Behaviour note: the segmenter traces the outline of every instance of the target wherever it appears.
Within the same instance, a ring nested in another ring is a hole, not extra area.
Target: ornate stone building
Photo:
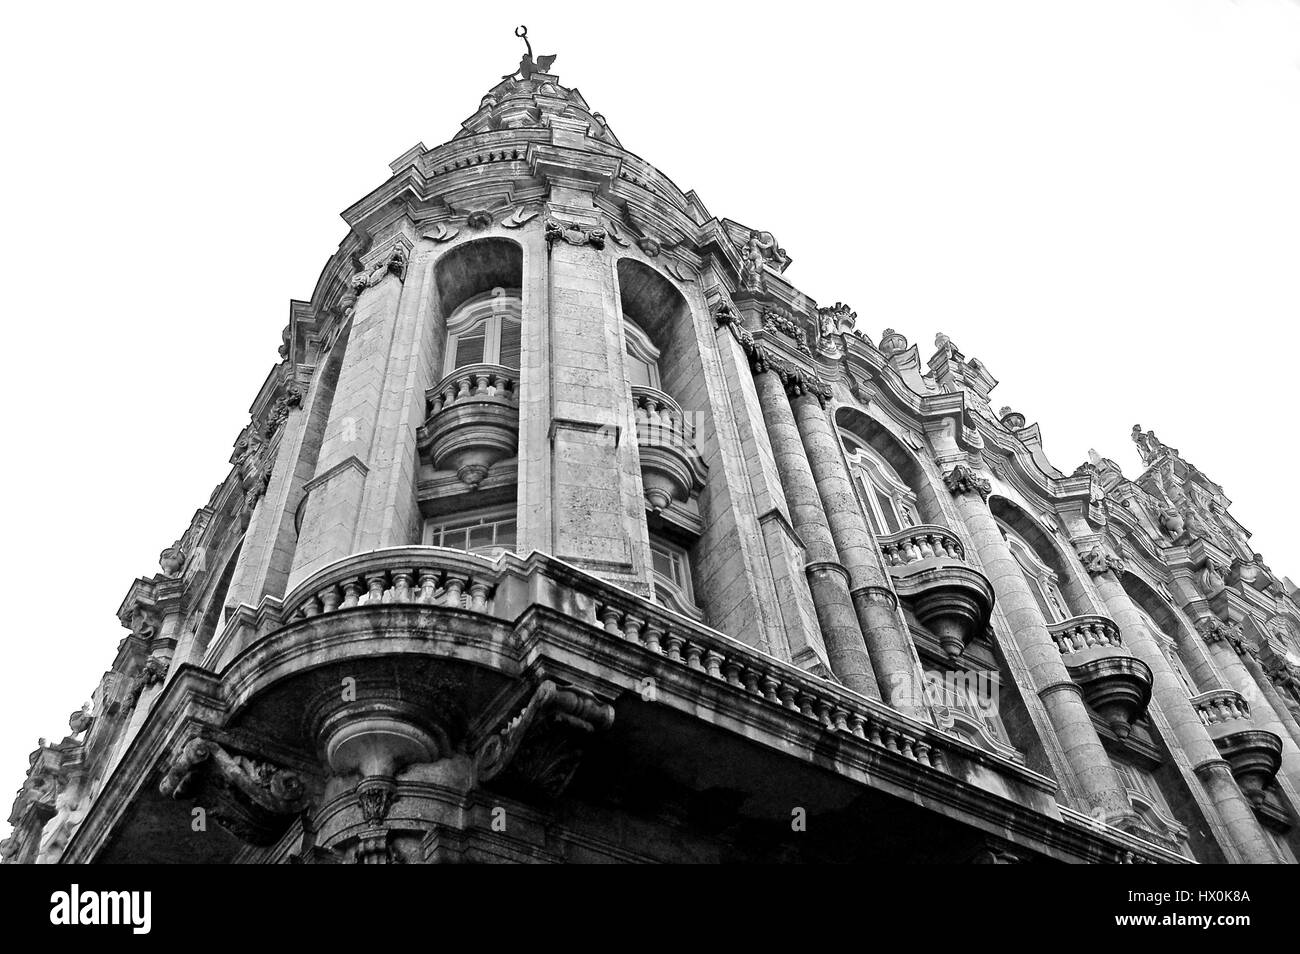
[[[1300,593],[1254,553],[1221,488],[1152,433],[1133,428],[1144,469],[1135,481],[1098,456],[1067,474],[1044,457],[1038,424],[990,402],[994,375],[942,334],[928,357],[892,329],[872,338],[846,304],[818,305],[784,277],[791,258],[770,233],[719,216],[622,145],[605,120],[529,53],[519,71],[494,87],[449,143],[399,155],[386,181],[343,213],[350,229],[307,301],[292,301],[278,356],[234,445],[229,474],[160,559],[161,572],[132,583],[117,615],[126,632],[89,705],[71,716],[69,736],[34,751],[2,851],[9,862],[895,861],[1294,862],[1300,839]]]

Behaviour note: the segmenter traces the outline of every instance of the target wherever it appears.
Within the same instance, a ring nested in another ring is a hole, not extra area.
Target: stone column
[[[876,541],[867,524],[846,465],[837,436],[819,399],[806,391],[790,399],[795,418],[839,558],[849,574],[850,593],[884,700],[892,706],[913,713],[924,711],[919,674],[919,661],[899,621],[897,602]]]
[[[990,488],[987,480],[973,473],[967,466],[958,463],[944,480],[955,496],[960,513],[1026,665],[1032,683],[1044,705],[1070,769],[1088,801],[1088,807],[1107,823],[1121,825],[1135,815],[1121,780],[1101,742],[1079,688],[1070,677],[1038,605],[986,502]]]
[[[793,526],[805,549],[808,561],[805,568],[831,669],[846,687],[872,698],[882,698],[850,593],[848,572],[839,560],[835,544],[783,382],[776,371],[766,370],[755,374],[754,378],[778,472],[785,494]]]
[[[1275,863],[1270,843],[1255,816],[1249,801],[1239,788],[1228,765],[1194,709],[1183,685],[1174,672],[1171,664],[1147,629],[1142,616],[1115,575],[1120,560],[1098,548],[1084,558],[1084,565],[1093,576],[1097,592],[1131,652],[1151,669],[1153,680],[1153,697],[1168,720],[1177,741],[1214,804],[1241,859],[1248,863]]]

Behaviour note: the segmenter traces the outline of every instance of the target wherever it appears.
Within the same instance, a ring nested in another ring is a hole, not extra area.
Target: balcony
[[[427,418],[419,432],[419,448],[436,470],[453,470],[461,482],[471,488],[477,487],[494,463],[517,454],[519,421],[518,400],[518,371],[495,365],[475,364],[456,369],[426,392]]]
[[[642,472],[644,496],[652,512],[668,510],[675,502],[686,503],[702,489],[707,475],[707,469],[694,442],[695,434],[682,409],[671,397],[653,388],[634,385],[631,390],[635,417],[640,464]]]
[[[1241,694],[1233,690],[1222,689],[1202,693],[1190,699],[1193,706],[1229,766],[1244,794],[1257,806],[1264,802],[1266,789],[1280,767],[1282,746],[1280,738],[1272,732],[1255,728],[1252,721],[1249,704]]]
[[[915,526],[879,539],[880,550],[899,596],[909,602],[918,620],[936,634],[944,651],[952,660],[960,657],[971,640],[986,627],[993,604],[993,589],[986,577],[966,561],[964,548],[956,536],[941,526]]]
[[[1128,738],[1133,724],[1145,713],[1151,695],[1152,676],[1149,668],[1124,648],[1117,625],[1107,617],[1084,615],[1048,625],[1048,629],[1061,654],[1071,678],[1082,690],[1086,702],[1105,722],[1119,739]]]

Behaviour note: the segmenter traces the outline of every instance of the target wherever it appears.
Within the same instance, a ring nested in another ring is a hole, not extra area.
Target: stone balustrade
[[[410,546],[376,550],[354,556],[325,568],[301,583],[278,604],[268,599],[247,624],[259,637],[295,621],[359,607],[406,603],[459,608],[512,621],[524,606],[514,604],[523,594],[540,592],[531,566],[547,566],[551,580],[540,589],[562,594],[555,602],[565,612],[605,631],[609,636],[762,701],[799,714],[825,729],[840,732],[933,769],[947,771],[950,752],[960,759],[986,757],[972,745],[873,700],[859,696],[670,611],[644,603],[634,595],[581,574],[536,553],[526,560],[509,553],[494,561],[465,552],[439,547]],[[217,651],[223,655],[236,651],[231,631],[240,624],[238,613],[221,637],[231,648]],[[502,588],[510,584],[510,596],[503,605]]]
[[[426,391],[427,412],[429,416],[435,415],[447,408],[468,400],[481,401],[487,400],[499,402],[511,406],[517,406],[519,371],[491,364],[475,364],[458,368],[446,376],[436,385]]]
[[[638,449],[643,478],[643,491],[649,508],[656,512],[669,509],[675,502],[684,503],[703,488],[708,471],[695,444],[695,429],[680,406],[671,397],[654,388],[635,386],[631,390],[636,425]]]
[[[427,418],[417,434],[421,454],[438,470],[452,470],[463,483],[476,489],[494,464],[515,455],[518,447],[518,371],[484,363],[458,368],[426,392]]]
[[[1122,644],[1120,633],[1115,623],[1108,618],[1094,615],[1085,615],[1049,624],[1048,630],[1062,655],[1068,655],[1094,649],[1120,648]]]
[[[899,532],[880,537],[879,546],[887,567],[900,567],[927,559],[936,558],[965,561],[964,547],[954,533],[944,528],[931,525],[908,527]]]
[[[751,695],[819,723],[824,729],[842,732],[929,767],[947,771],[946,750],[954,740],[877,702],[845,692],[804,672],[696,625],[689,625],[672,613],[651,611],[642,603],[620,597],[596,603],[595,620],[609,635]]]
[[[1220,689],[1208,691],[1192,697],[1191,702],[1202,723],[1208,727],[1239,720],[1249,721],[1251,717],[1249,704],[1241,693],[1228,689]]]
[[[638,425],[647,424],[665,428],[679,438],[683,443],[694,444],[694,428],[688,420],[684,411],[676,401],[666,394],[656,389],[642,386],[633,386],[631,390],[635,417]]]
[[[408,547],[374,552],[379,558],[366,554],[336,563],[305,581],[285,598],[280,618],[286,622],[358,606],[390,604],[419,604],[459,608],[490,614],[496,585],[489,561],[464,552],[438,547]]]

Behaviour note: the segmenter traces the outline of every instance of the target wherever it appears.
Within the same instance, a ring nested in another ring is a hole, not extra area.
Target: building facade
[[[873,339],[846,304],[819,305],[784,278],[790,258],[771,233],[716,215],[622,145],[605,120],[528,52],[518,71],[493,88],[451,141],[398,156],[387,181],[343,213],[349,230],[308,301],[293,301],[278,355],[230,455],[231,471],[150,575],[132,583],[117,615],[126,632],[90,703],[72,715],[68,737],[35,750],[0,852],[8,862],[215,862],[356,863],[658,861],[1293,863],[1300,846],[1300,592],[1254,553],[1221,488],[1150,431],[1133,430],[1143,469],[1135,481],[1098,456],[1066,474],[1044,457],[1038,425],[989,399],[997,379],[943,334],[929,357],[889,328]]]

